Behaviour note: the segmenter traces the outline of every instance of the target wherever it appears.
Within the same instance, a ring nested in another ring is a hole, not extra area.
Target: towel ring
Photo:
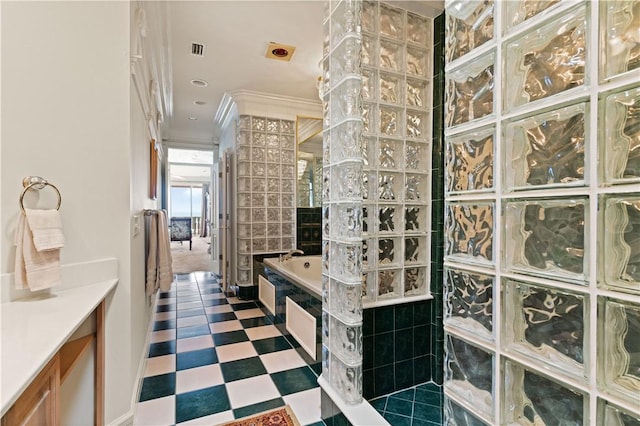
[[[54,189],[57,194],[58,200],[56,210],[60,210],[59,209],[61,205],[62,199],[60,192],[56,186],[43,178],[36,176],[28,176],[23,179],[23,183],[24,189],[21,194],[19,200],[20,207],[23,212],[25,212],[23,201],[25,194],[30,190],[36,189],[39,190],[43,189],[45,186],[49,186]]]

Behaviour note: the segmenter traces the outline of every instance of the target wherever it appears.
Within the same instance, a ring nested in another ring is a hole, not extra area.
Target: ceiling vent
[[[204,56],[205,45],[197,43],[192,43],[191,50],[191,54],[195,56]]]
[[[285,61],[290,61],[295,51],[295,46],[284,45],[279,43],[271,42],[268,44],[267,51],[265,57],[267,58]]]

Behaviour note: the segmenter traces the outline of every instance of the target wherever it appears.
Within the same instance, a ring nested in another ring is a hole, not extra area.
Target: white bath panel
[[[287,296],[286,301],[286,329],[298,342],[312,358],[314,360],[316,360],[316,318],[307,312],[291,299]]]
[[[264,305],[269,311],[273,315],[275,315],[275,286],[268,281],[267,279],[260,275],[259,278],[258,298]]]

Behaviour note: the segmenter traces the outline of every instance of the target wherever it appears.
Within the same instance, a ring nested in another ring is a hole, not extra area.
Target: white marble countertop
[[[117,278],[93,284],[58,290],[53,289],[47,298],[19,300],[0,304],[1,317],[0,336],[0,391],[1,415],[4,415],[16,400],[74,332],[117,284]]]

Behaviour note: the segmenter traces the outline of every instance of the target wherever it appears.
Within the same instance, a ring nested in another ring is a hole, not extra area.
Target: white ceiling
[[[214,117],[225,92],[245,90],[317,100],[316,78],[321,74],[319,65],[322,53],[322,23],[324,15],[324,0],[293,0],[285,1],[263,0],[216,0],[212,1],[171,1],[168,7],[168,27],[173,83],[173,113],[165,123],[165,138],[173,142],[213,143]],[[286,62],[265,58],[267,46],[270,41],[296,46],[296,50],[290,62]],[[442,9],[442,1],[405,1],[395,3],[423,14],[434,16]],[[191,46],[193,42],[205,45],[204,58],[191,55]],[[199,79],[208,81],[207,87],[196,87],[189,82],[194,79]],[[193,101],[206,101],[206,106],[195,105]],[[193,116],[198,120],[188,120]]]

